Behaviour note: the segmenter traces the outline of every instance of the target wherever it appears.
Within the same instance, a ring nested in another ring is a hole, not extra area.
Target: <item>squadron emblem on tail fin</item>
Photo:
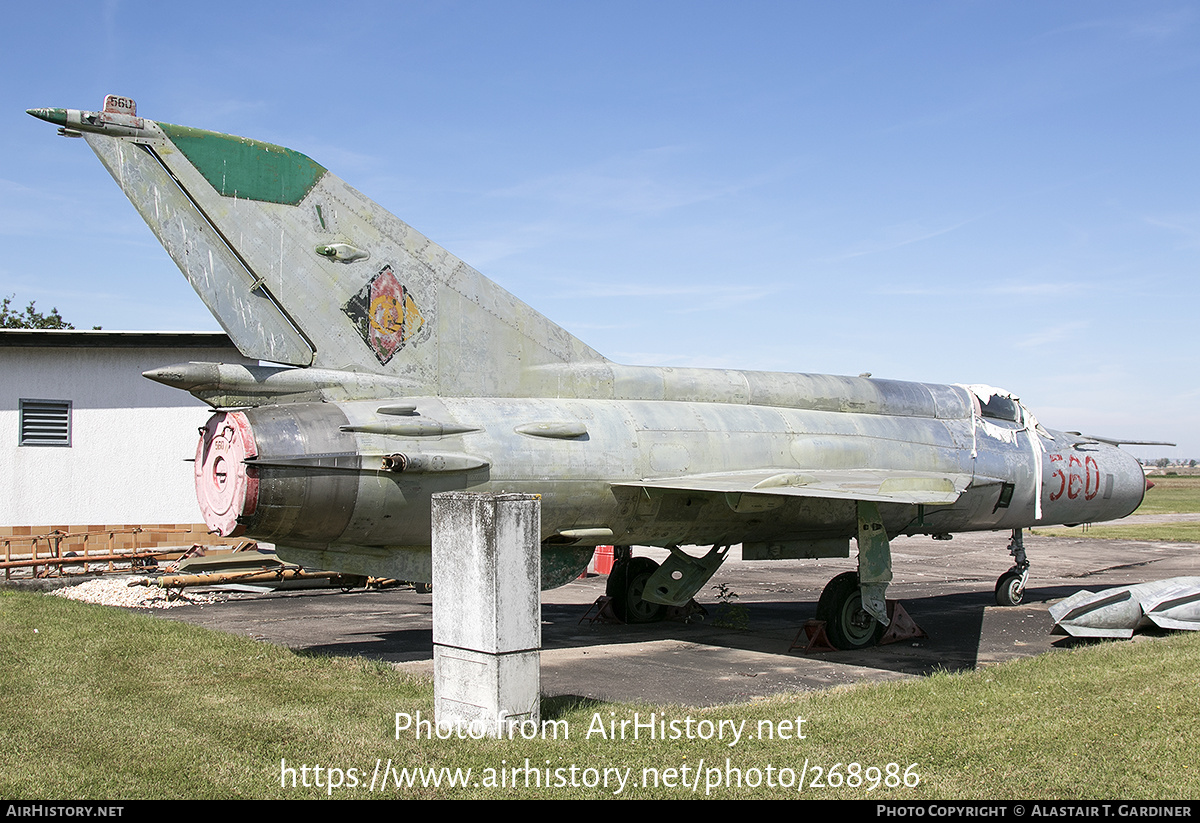
[[[396,353],[407,344],[417,342],[425,325],[425,320],[409,290],[400,284],[389,265],[385,267],[343,305],[342,310],[354,323],[358,333],[374,353],[381,365],[386,365]]]

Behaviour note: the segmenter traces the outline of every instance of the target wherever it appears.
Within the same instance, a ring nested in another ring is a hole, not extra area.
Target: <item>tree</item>
[[[58,312],[56,308],[52,308],[49,314],[43,314],[35,309],[35,301],[30,301],[28,305],[23,312],[13,311],[10,307],[15,294],[3,298],[0,302],[0,328],[13,329],[75,329],[73,325],[65,321]]]

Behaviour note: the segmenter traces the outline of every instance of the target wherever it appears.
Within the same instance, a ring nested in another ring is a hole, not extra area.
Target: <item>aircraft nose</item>
[[[1146,492],[1147,484],[1141,465],[1133,456],[1113,445],[1091,441],[1081,441],[1066,444],[1065,448],[1050,455],[1047,468],[1048,476],[1046,487],[1048,505],[1055,511],[1050,516],[1064,523],[1100,522],[1122,518],[1136,510],[1141,504]]]
[[[1104,465],[1106,471],[1111,473],[1115,478],[1113,498],[1125,501],[1127,510],[1115,517],[1122,517],[1135,511],[1141,505],[1146,491],[1154,485],[1146,477],[1141,464],[1135,457],[1115,446],[1109,446],[1106,450]]]

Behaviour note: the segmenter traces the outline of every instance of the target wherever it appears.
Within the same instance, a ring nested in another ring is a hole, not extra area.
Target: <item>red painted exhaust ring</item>
[[[249,472],[245,460],[257,456],[257,448],[247,417],[241,412],[216,413],[201,430],[194,468],[197,497],[204,520],[210,531],[224,537],[236,536],[243,533],[246,528],[238,519],[253,514],[258,504],[259,481],[256,473]]]

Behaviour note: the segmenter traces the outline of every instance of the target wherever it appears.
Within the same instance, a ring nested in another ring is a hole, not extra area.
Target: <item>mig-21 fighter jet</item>
[[[278,145],[144,119],[131,99],[109,95],[101,112],[34,108],[28,112],[91,146],[242,354],[263,364],[186,363],[151,370],[146,377],[189,392],[218,409],[202,431],[195,462],[196,489],[205,520],[214,532],[274,542],[280,558],[310,568],[429,582],[431,494],[454,490],[523,492],[541,495],[542,587],[560,586],[580,575],[598,543],[622,547],[607,590],[626,621],[654,621],[671,605],[686,605],[738,543],[746,560],[847,557],[855,539],[859,570],[834,577],[820,597],[818,611],[835,646],[854,649],[875,643],[888,620],[884,593],[891,578],[891,537],[1010,529],[1015,564],[996,584],[1000,603],[1020,603],[1028,572],[1020,530],[1033,525],[1083,523],[1124,517],[1139,506],[1147,485],[1140,464],[1113,441],[1044,429],[1013,393],[984,386],[927,384],[861,377],[620,365],[610,361],[307,157]],[[623,549],[635,545],[667,547],[672,553],[662,565]],[[683,552],[681,545],[712,546],[702,557]]]

